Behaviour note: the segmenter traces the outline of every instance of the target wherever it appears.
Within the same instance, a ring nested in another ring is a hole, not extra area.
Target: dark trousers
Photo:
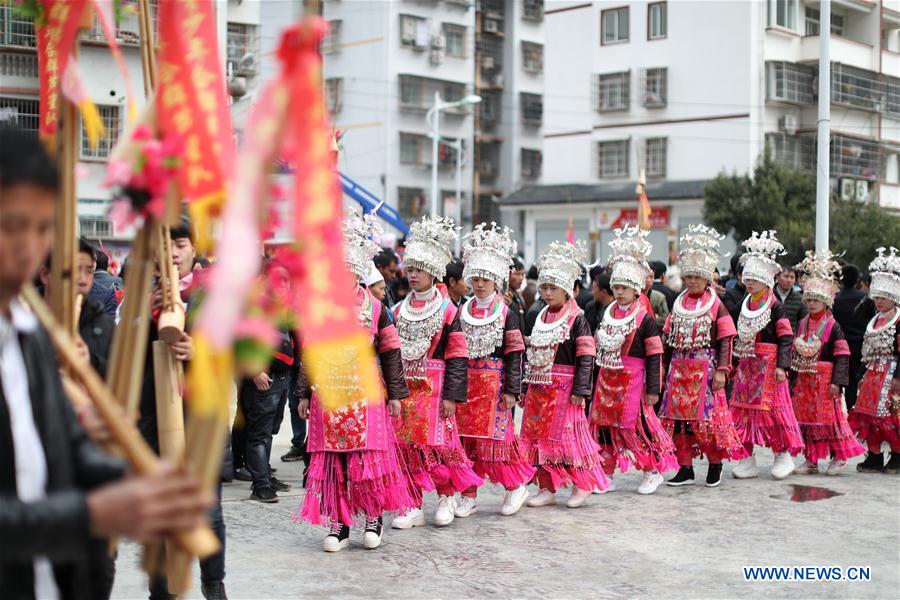
[[[862,342],[854,342],[848,344],[850,348],[849,371],[849,384],[845,390],[845,397],[846,407],[848,411],[855,405],[857,398],[858,387],[864,372],[861,361],[862,347]]]
[[[292,430],[292,437],[291,441],[292,447],[306,449],[307,422],[299,417],[298,409],[299,403],[299,397],[295,394],[290,394],[287,402],[290,414],[290,418]]]
[[[276,429],[276,416],[281,408],[282,414],[290,389],[290,375],[286,374],[272,374],[272,382],[268,390],[258,390],[251,382],[252,392],[245,405],[246,427],[246,438],[245,461],[252,478],[253,491],[271,487],[270,478],[270,460],[273,434]]]
[[[90,538],[87,553],[87,560],[90,574],[91,590],[91,599],[96,600],[106,600],[110,599],[116,573],[116,554],[110,555],[110,543],[108,539],[102,539]]]
[[[246,406],[247,402],[252,396],[252,390],[256,388],[252,383],[245,381],[238,391],[237,405],[234,420],[231,431],[231,450],[234,471],[246,466],[245,456],[246,444]]]

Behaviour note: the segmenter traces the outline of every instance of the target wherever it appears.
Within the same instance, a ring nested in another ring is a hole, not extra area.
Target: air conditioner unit
[[[486,56],[482,58],[482,65],[485,70],[490,70],[494,69],[495,65],[495,61],[493,56]]]
[[[778,130],[790,134],[795,134],[797,129],[797,118],[795,115],[790,114],[779,117],[778,122]]]
[[[856,181],[851,179],[840,179],[840,196],[841,200],[849,201],[854,199],[856,196]]]
[[[445,36],[441,35],[434,35],[431,41],[431,45],[433,49],[444,49],[446,44]]]
[[[496,20],[488,19],[484,21],[484,31],[492,33],[498,33],[500,29],[499,24]]]
[[[430,54],[430,64],[436,66],[441,65],[444,61],[444,52],[441,50],[432,50]]]
[[[868,199],[868,195],[869,191],[868,181],[863,180],[856,181],[855,195],[855,199],[860,202],[864,202]]]

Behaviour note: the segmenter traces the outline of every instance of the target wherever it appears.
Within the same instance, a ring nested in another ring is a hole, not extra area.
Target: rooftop
[[[500,204],[504,206],[515,206],[569,203],[575,204],[613,202],[634,200],[636,196],[635,190],[636,184],[632,181],[623,181],[597,184],[567,184],[526,186],[501,199]],[[677,200],[702,198],[704,187],[709,180],[687,180],[683,181],[664,180],[646,183],[646,193],[651,202],[658,200]]]

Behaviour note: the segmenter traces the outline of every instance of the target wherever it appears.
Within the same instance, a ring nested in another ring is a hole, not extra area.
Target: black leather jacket
[[[56,581],[63,598],[85,598],[89,583],[85,563],[89,534],[89,516],[86,498],[86,491],[124,476],[123,464],[100,451],[86,436],[64,395],[53,350],[44,330],[38,329],[35,333],[19,337],[27,374],[33,413],[46,457],[47,472],[46,499],[25,504],[17,498],[14,449],[6,400],[0,385],[0,598],[5,600],[32,599],[34,595],[32,559],[44,554],[53,565]]]

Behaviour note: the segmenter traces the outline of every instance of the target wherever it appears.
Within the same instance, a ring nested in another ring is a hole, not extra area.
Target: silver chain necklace
[[[771,317],[772,294],[768,296],[758,309],[753,310],[749,309],[749,302],[752,296],[748,294],[742,304],[737,326],[738,337],[734,345],[734,355],[738,358],[751,358],[756,356],[755,345],[757,334],[769,324]]]
[[[433,288],[433,297],[425,302],[423,307],[415,308],[410,305],[414,294],[410,293],[403,301],[398,312],[397,323],[398,334],[401,342],[401,354],[404,365],[406,377],[410,379],[425,379],[425,363],[427,359],[427,352],[431,346],[433,337],[441,330],[443,323],[443,312],[440,310],[443,304],[443,298],[439,292]]]
[[[865,332],[862,349],[862,361],[866,363],[876,361],[880,359],[888,359],[893,356],[895,340],[894,332],[897,321],[900,320],[900,310],[894,308],[894,313],[885,324],[880,327],[876,328],[876,321],[880,315],[875,315],[870,321]]]
[[[636,300],[630,307],[625,317],[619,318],[613,317],[613,311],[617,303],[611,303],[606,309],[596,335],[597,353],[596,364],[602,368],[615,369],[623,369],[621,358],[621,349],[626,340],[637,328],[636,317],[639,311],[639,306]]]
[[[505,321],[500,318],[503,314],[502,306],[498,304],[495,310],[483,318],[476,318],[470,312],[476,300],[472,298],[461,307],[461,326],[465,336],[469,359],[479,358],[492,354],[497,347],[501,347],[504,341]],[[495,294],[491,304],[497,299]]]
[[[555,322],[547,324],[544,320],[549,310],[549,306],[543,308],[537,317],[530,341],[530,345],[526,353],[525,382],[536,385],[550,385],[552,381],[551,373],[558,345],[568,339],[570,330],[569,317],[571,310],[571,306],[567,304],[564,312]]]
[[[684,291],[674,301],[671,325],[671,330],[666,340],[669,345],[677,349],[688,350],[708,348],[711,343],[711,335],[712,317],[711,310],[717,297],[711,291],[708,301],[701,303],[694,309],[688,309],[684,307],[684,299],[688,293]]]

